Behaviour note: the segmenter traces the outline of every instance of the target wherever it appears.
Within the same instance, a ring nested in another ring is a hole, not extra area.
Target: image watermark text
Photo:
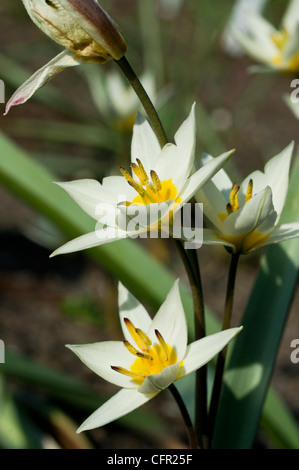
[[[0,339],[0,364],[5,362],[5,348],[4,341]]]
[[[295,364],[299,363],[299,339],[293,339],[291,342],[290,347],[294,349],[293,350],[291,353],[290,358],[292,363]]]
[[[0,79],[0,103],[5,103],[5,86],[4,81]]]

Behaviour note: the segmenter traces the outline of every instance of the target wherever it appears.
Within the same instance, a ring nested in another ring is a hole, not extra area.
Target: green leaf
[[[7,351],[5,364],[2,365],[1,369],[4,375],[23,382],[32,387],[47,394],[48,397],[54,398],[69,407],[72,406],[78,409],[85,411],[87,415],[97,409],[108,397],[102,395],[95,391],[84,383],[65,373],[56,370],[18,354]],[[165,422],[152,412],[150,412],[143,407],[118,420],[118,424],[123,427],[141,433],[145,436],[159,440],[166,434],[166,426]],[[5,412],[6,423],[8,419],[13,419],[11,426],[15,431],[16,435],[15,442],[20,442],[24,448],[27,445],[23,435],[15,422],[14,413],[14,409],[9,406]],[[1,406],[0,415],[1,418],[3,410]],[[0,439],[1,437],[1,425],[0,427]],[[4,420],[2,422],[4,426]]]
[[[243,318],[242,323],[244,330],[237,338],[228,364],[227,372],[216,425],[213,447],[218,448],[248,448],[252,447],[261,416],[263,406],[271,378],[278,349],[287,318],[296,285],[299,265],[299,240],[295,239],[276,245],[269,246],[262,261],[258,275]],[[282,436],[281,446],[289,448],[299,448],[299,430],[291,419],[277,422],[277,417],[286,411],[280,407],[276,410],[268,401],[263,419],[263,425],[267,428],[271,427],[271,434],[276,436],[276,441]],[[299,220],[299,193],[298,189],[299,167],[298,157],[292,173],[288,196],[281,221],[283,223]]]
[[[62,122],[43,120],[43,127],[40,126],[40,121],[26,118],[27,119],[11,119],[7,127],[7,131],[14,137],[31,138],[57,143],[68,143],[87,146],[104,149],[111,151],[116,149],[120,142],[119,136],[114,134],[108,127],[106,127],[99,123],[95,124],[87,123]]]
[[[17,405],[12,394],[5,385],[3,376],[0,373],[0,400],[1,404],[0,411],[0,448],[11,449],[41,448],[40,436],[35,428],[28,419],[26,419]]]

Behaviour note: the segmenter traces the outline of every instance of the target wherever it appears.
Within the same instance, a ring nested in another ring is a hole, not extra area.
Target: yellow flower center
[[[231,214],[239,209],[238,193],[240,188],[236,183],[234,183],[229,197],[230,201],[227,205],[226,208],[227,213],[219,213],[218,216],[222,222]],[[250,179],[247,189],[245,197],[245,204],[252,198],[253,190],[253,181],[254,180]]]
[[[157,203],[166,201],[170,199],[174,200],[176,204],[180,203],[181,199],[178,195],[177,187],[173,183],[171,177],[169,180],[161,181],[154,170],[150,170],[150,178],[147,174],[141,162],[138,158],[136,163],[132,163],[131,167],[139,182],[134,179],[124,168],[120,168],[121,172],[131,186],[135,189],[138,194],[131,202],[126,201],[125,204],[129,205],[133,204],[138,205],[145,205],[153,203]]]
[[[268,238],[269,235],[264,235],[260,233],[256,230],[251,231],[253,232],[243,234],[236,236],[227,236],[218,235],[218,238],[226,241],[230,243],[235,246],[237,251],[244,253],[246,253],[252,249],[253,247],[257,247],[261,242]],[[226,205],[227,213],[222,213],[218,214],[218,216],[222,222],[232,213],[239,209],[238,195],[239,187],[235,182],[230,193],[230,202]],[[245,204],[252,198],[253,192],[253,182],[251,178],[248,185],[245,197]]]
[[[111,366],[112,369],[118,372],[131,377],[136,384],[140,386],[148,375],[159,374],[165,367],[177,363],[177,356],[174,348],[167,344],[159,331],[155,329],[155,333],[158,343],[154,345],[148,336],[140,329],[136,328],[129,319],[125,318],[124,321],[129,332],[139,349],[136,349],[129,341],[124,341],[124,344],[130,353],[136,357],[129,370],[118,366]]]
[[[277,47],[281,50],[285,47],[286,44],[289,39],[289,35],[288,31],[284,28],[280,31],[278,31],[272,34],[271,37],[272,40]]]
[[[283,51],[288,42],[290,38],[288,31],[285,28],[280,31],[278,31],[271,35],[271,38],[274,43],[278,48],[281,51],[272,59],[272,63],[276,66],[279,67],[283,65]],[[289,71],[298,71],[299,69],[299,52],[293,56],[292,59],[289,60],[288,67],[287,67]]]

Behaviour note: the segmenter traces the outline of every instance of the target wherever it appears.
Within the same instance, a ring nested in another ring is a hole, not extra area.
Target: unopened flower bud
[[[33,22],[46,34],[52,39],[80,57],[87,61],[94,61],[102,63],[112,59],[118,60],[125,54],[127,47],[124,39],[118,28],[114,22],[102,8],[96,0],[22,0],[25,7]]]

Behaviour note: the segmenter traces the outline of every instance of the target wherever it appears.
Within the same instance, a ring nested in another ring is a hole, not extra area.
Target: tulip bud
[[[122,35],[114,22],[102,8],[96,0],[22,0],[25,7],[33,22],[46,34],[52,39],[80,57],[87,61],[93,61],[102,63],[112,59],[118,60],[125,54],[127,47],[124,39]]]

